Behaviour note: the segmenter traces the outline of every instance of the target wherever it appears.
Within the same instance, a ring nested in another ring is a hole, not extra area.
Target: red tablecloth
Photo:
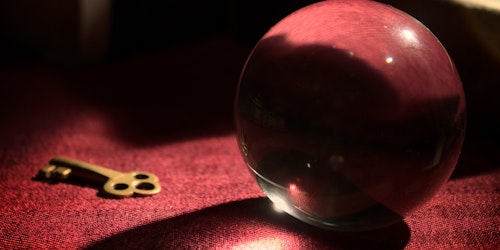
[[[475,249],[498,249],[500,233],[500,176],[499,147],[487,138],[468,136],[459,165],[449,184],[427,205],[417,210],[399,224],[377,231],[361,233],[337,233],[314,228],[274,210],[248,172],[237,148],[231,115],[233,96],[239,72],[249,51],[226,39],[210,39],[201,43],[189,44],[148,55],[96,67],[82,68],[65,68],[15,61],[0,70],[0,248],[49,249],[95,248],[226,249],[336,249],[340,248]],[[140,170],[152,172],[159,176],[163,190],[157,195],[143,198],[109,199],[99,196],[96,188],[64,183],[51,184],[33,179],[39,169],[53,157],[60,154],[102,165],[121,171]]]

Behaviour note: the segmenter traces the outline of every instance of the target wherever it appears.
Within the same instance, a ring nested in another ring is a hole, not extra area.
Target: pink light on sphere
[[[286,212],[303,221],[320,227],[343,231],[358,231],[379,228],[398,222],[420,205],[430,200],[448,180],[458,161],[465,129],[465,98],[460,78],[452,61],[439,41],[424,25],[404,12],[378,2],[359,0],[336,0],[317,3],[296,11],[276,24],[259,41],[250,55],[241,75],[235,105],[236,124],[239,145],[244,159],[259,185],[271,200],[277,200],[287,205]]]

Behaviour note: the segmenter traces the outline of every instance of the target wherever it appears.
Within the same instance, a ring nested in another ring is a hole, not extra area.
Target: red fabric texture
[[[19,62],[0,69],[0,177],[0,248],[11,249],[141,248],[148,249],[335,249],[357,248],[405,249],[498,249],[500,233],[500,174],[497,145],[486,138],[467,137],[458,167],[446,187],[424,207],[418,209],[402,222],[382,230],[359,233],[340,233],[314,228],[274,210],[248,172],[237,148],[231,113],[234,92],[239,72],[249,51],[226,39],[217,38],[94,68],[66,69],[38,64]],[[163,190],[155,196],[140,198],[110,199],[102,197],[94,187],[64,183],[51,184],[33,179],[39,169],[53,157],[61,154],[121,171],[141,170],[154,173],[159,177]]]

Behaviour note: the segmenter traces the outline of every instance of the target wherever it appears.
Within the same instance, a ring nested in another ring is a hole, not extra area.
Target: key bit
[[[48,164],[39,170],[39,176],[41,176],[47,179],[63,180],[67,179],[72,170],[70,168],[52,165],[53,164]]]

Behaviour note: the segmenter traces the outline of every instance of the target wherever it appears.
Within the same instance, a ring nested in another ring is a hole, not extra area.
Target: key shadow
[[[176,217],[163,220],[131,229],[115,235],[87,247],[87,249],[182,249],[248,247],[259,249],[282,247],[300,249],[310,248],[314,249],[349,248],[403,249],[409,241],[410,233],[408,225],[402,221],[386,228],[378,230],[363,232],[339,232],[326,230],[307,225],[286,214],[274,211],[269,200],[265,198],[254,198],[219,205]]]

